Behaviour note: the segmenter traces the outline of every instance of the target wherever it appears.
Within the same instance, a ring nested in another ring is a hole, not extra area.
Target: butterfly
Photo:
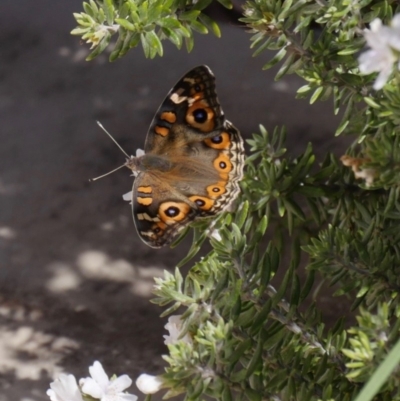
[[[144,153],[128,159],[125,166],[132,170],[135,176],[131,198],[134,223],[141,239],[150,247],[157,248],[170,244],[177,235],[193,221],[217,215],[228,208],[240,192],[239,183],[243,176],[244,154],[243,141],[237,128],[225,118],[215,91],[215,77],[210,69],[203,65],[193,69],[183,76],[170,91],[156,113],[148,131],[144,147]]]

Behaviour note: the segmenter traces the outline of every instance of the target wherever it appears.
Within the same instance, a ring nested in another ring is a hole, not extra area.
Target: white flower
[[[103,401],[137,401],[137,396],[122,392],[132,384],[132,380],[127,375],[123,375],[111,380],[111,382],[99,361],[95,361],[93,365],[89,367],[91,378],[80,379],[80,384],[83,393],[87,394],[96,399]]]
[[[47,390],[46,394],[50,397],[51,401],[83,401],[83,399],[75,377],[71,374],[60,374],[60,376],[54,381],[50,383],[50,389]]]
[[[379,72],[378,76],[373,87],[377,90],[382,88],[387,81],[392,71],[394,63],[399,61],[399,57],[397,53],[400,49],[400,14],[397,14],[393,19],[390,26],[383,26],[381,19],[376,19],[370,23],[370,30],[366,29],[364,32],[364,36],[368,44],[371,49],[363,53],[359,58],[359,69],[362,74],[369,74],[373,72]]]
[[[136,151],[136,157],[140,157],[144,155],[145,155],[145,154],[144,150],[138,148]]]
[[[136,385],[141,392],[145,394],[153,394],[159,391],[162,387],[162,380],[157,376],[150,375],[146,374],[142,374],[137,378],[136,383]]]
[[[390,46],[394,49],[398,51],[400,51],[400,14],[396,14],[392,20],[390,25],[391,27],[391,33],[388,39],[389,41]]]
[[[192,340],[189,334],[184,334],[186,335],[179,339],[180,333],[181,335],[183,323],[181,319],[181,315],[171,315],[168,320],[168,323],[164,326],[167,331],[168,329],[169,335],[164,335],[165,341],[163,342],[167,345],[174,344],[179,340],[182,340],[187,343],[192,343]]]

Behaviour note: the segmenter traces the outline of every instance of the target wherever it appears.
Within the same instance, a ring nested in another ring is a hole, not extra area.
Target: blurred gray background
[[[165,57],[152,60],[145,60],[141,48],[134,49],[125,57],[111,64],[105,53],[93,62],[85,62],[89,47],[68,33],[76,26],[72,13],[82,11],[82,0],[2,0],[0,6],[0,329],[0,401],[35,401],[48,400],[45,392],[54,375],[64,370],[81,378],[95,359],[101,360],[108,373],[128,373],[134,380],[141,371],[151,374],[162,373],[164,321],[158,317],[162,310],[149,302],[154,276],[162,275],[163,269],[172,269],[188,250],[190,238],[175,249],[153,250],[142,243],[135,232],[129,204],[122,200],[122,195],[131,189],[132,181],[128,170],[123,170],[91,184],[87,181],[124,163],[124,156],[94,122],[99,119],[130,155],[143,146],[147,130],[155,112],[169,90],[184,73],[197,65],[206,64],[214,71],[220,101],[226,115],[248,139],[261,123],[271,132],[276,125],[286,125],[288,132],[288,148],[294,154],[302,152],[310,140],[321,155],[330,150],[341,156],[340,140],[332,138],[337,122],[333,117],[331,101],[310,106],[307,100],[295,100],[296,89],[305,84],[293,74],[276,83],[273,78],[275,71],[262,72],[261,67],[273,56],[267,52],[254,59],[249,48],[251,35],[223,10],[214,7],[211,13],[221,23],[222,37],[196,35],[194,51],[190,54],[165,43]],[[138,394],[134,384],[130,391]]]

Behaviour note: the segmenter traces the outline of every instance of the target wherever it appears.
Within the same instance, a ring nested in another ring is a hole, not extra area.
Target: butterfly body
[[[171,90],[157,112],[150,126],[145,143],[144,155],[132,157],[127,161],[126,166],[133,171],[136,176],[132,193],[133,217],[139,235],[144,242],[150,246],[156,248],[169,244],[180,231],[195,220],[216,215],[226,209],[238,195],[244,160],[243,143],[239,132],[224,116],[215,91],[215,79],[210,69],[205,66],[199,66],[188,72]]]

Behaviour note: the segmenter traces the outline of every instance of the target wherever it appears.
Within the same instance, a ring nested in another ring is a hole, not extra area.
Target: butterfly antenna
[[[89,179],[90,182],[92,182],[109,175],[120,169],[127,166],[126,165],[125,163],[124,165],[120,166],[117,168],[107,173],[102,175],[95,178]]]
[[[96,121],[99,126],[110,138],[118,147],[125,155],[129,160],[131,158],[125,151],[118,143],[113,137],[104,127],[99,121]],[[113,172],[114,170],[111,172],[107,174],[109,174]],[[123,167],[122,165],[120,168]],[[97,177],[100,178],[102,177]],[[93,180],[94,182],[94,179]]]

